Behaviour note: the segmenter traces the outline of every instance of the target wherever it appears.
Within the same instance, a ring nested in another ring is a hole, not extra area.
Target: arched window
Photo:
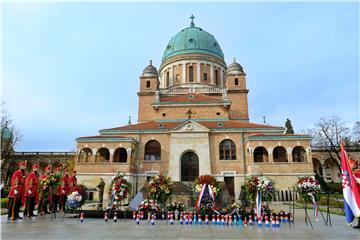
[[[219,159],[222,160],[236,160],[236,147],[235,143],[231,140],[230,139],[226,139],[222,141],[219,146]]]
[[[189,82],[193,82],[194,81],[193,74],[194,76],[193,71],[193,66],[190,66],[189,69]]]
[[[106,148],[101,148],[97,151],[96,156],[95,162],[108,162],[110,158],[110,153],[108,149]]]
[[[155,140],[151,140],[147,142],[145,146],[145,157],[144,155],[145,160],[160,160],[161,158],[161,146],[159,142]]]
[[[298,146],[294,148],[292,152],[293,162],[306,162],[307,158],[306,160],[306,152],[304,148],[300,146]]]
[[[120,148],[116,149],[114,153],[114,157],[113,161],[116,162],[126,163],[127,161],[127,152],[125,148]]]
[[[255,147],[254,154],[254,162],[268,162],[268,153],[266,149],[267,148],[261,147],[257,147],[256,149]]]
[[[276,147],[273,151],[273,158],[274,162],[288,162],[286,149],[284,147],[280,146]]]
[[[166,86],[164,87],[169,87],[170,83],[169,71],[167,71],[166,74]]]
[[[88,162],[92,154],[92,150],[89,148],[85,148],[81,149],[81,150],[78,157],[78,162]]]
[[[218,85],[219,85],[219,81],[218,70],[215,70],[215,84]]]

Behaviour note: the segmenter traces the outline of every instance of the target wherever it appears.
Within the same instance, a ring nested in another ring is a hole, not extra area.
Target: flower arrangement
[[[197,199],[202,189],[204,183],[210,186],[215,198],[218,196],[221,190],[219,182],[213,177],[209,175],[203,175],[196,179],[195,179],[193,187],[193,196],[195,200]]]
[[[250,200],[254,201],[255,200],[257,191],[260,190],[262,200],[266,201],[270,201],[274,198],[276,190],[274,186],[274,183],[264,176],[252,176],[247,180],[245,184],[246,190],[250,199]]]
[[[168,211],[173,211],[178,210],[180,212],[184,211],[185,207],[183,203],[179,202],[171,202],[173,203],[169,203],[167,206]]]
[[[109,195],[112,201],[113,206],[115,207],[121,204],[120,202],[126,198],[128,198],[127,197],[131,190],[131,184],[124,178],[125,174],[120,172],[113,176],[111,184],[110,183]]]
[[[54,188],[60,184],[60,182],[61,176],[58,174],[50,174],[40,180],[40,186],[41,186],[43,190],[45,190],[50,187],[54,189]]]
[[[81,203],[83,199],[81,194],[76,191],[74,191],[69,195],[67,196],[66,209],[74,210],[82,206]]]
[[[312,200],[312,195],[316,197],[317,195],[320,191],[320,185],[318,181],[311,177],[303,177],[299,179],[297,183],[297,188],[300,195],[305,201]]]
[[[151,199],[149,200],[150,199],[146,199],[142,201],[139,205],[137,209],[139,211],[145,211],[158,212],[160,210],[160,206],[159,205],[156,201]]]
[[[164,205],[172,192],[172,185],[173,183],[170,177],[161,174],[159,175],[153,176],[150,180],[149,185],[150,199],[152,199],[159,203],[164,207]]]

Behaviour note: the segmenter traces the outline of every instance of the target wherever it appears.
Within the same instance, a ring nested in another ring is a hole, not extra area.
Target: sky
[[[195,24],[214,35],[223,51],[228,65],[235,56],[247,74],[250,122],[262,123],[265,115],[267,124],[283,126],[287,118],[291,119],[295,132],[301,132],[312,127],[320,118],[335,115],[341,117],[350,128],[359,117],[359,3],[353,2],[312,3],[262,2],[251,3],[234,2],[230,3],[3,3],[2,8],[2,85],[2,97],[6,109],[23,138],[21,143],[16,147],[16,151],[71,151],[77,148],[75,139],[80,136],[96,135],[100,129],[120,126],[126,124],[130,115],[133,123],[137,122],[139,77],[151,58],[156,67],[160,67],[162,55],[169,39],[178,32],[190,24],[189,15],[194,14]]]

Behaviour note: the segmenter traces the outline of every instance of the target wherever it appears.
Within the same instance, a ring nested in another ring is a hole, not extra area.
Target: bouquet
[[[170,177],[161,174],[159,175],[153,176],[150,180],[149,185],[150,199],[156,200],[158,202],[163,206],[172,192],[172,185],[173,183]]]
[[[146,199],[142,201],[139,205],[137,209],[139,211],[149,211],[158,212],[160,209],[160,207],[156,201],[151,199],[149,200],[150,199]]]
[[[270,201],[274,198],[276,190],[273,183],[267,178],[264,176],[253,176],[247,180],[245,184],[246,188],[246,190],[251,200],[254,201],[256,197],[257,191],[260,191],[262,200],[266,201]]]
[[[311,177],[303,177],[299,179],[297,183],[297,188],[300,195],[305,201],[312,200],[313,196],[316,197],[320,191],[320,185],[318,181]]]
[[[209,185],[215,198],[218,196],[221,190],[219,182],[213,177],[209,175],[202,175],[194,181],[193,189],[193,196],[195,200],[197,199],[201,191],[204,184],[205,184]]]
[[[117,206],[121,204],[119,203],[126,198],[127,198],[131,190],[131,184],[124,178],[125,174],[123,173],[118,173],[117,175],[113,176],[110,186],[109,194],[113,204],[113,206]]]
[[[58,173],[52,173],[54,174],[50,174],[49,176],[50,178],[49,177],[49,182],[50,188],[51,186],[54,190],[55,188],[56,187],[60,185],[61,175]]]
[[[42,190],[44,190],[48,189],[48,188],[50,185],[50,177],[48,174],[47,176],[42,178],[40,181],[40,185]]]
[[[168,211],[173,211],[178,210],[180,212],[184,211],[185,206],[184,205],[183,203],[179,202],[171,202],[173,203],[169,203],[167,206]]]

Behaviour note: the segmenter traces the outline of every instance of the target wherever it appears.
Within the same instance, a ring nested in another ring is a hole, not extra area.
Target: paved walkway
[[[305,225],[303,210],[296,210],[295,220],[295,225],[290,226],[288,223],[282,224],[277,229],[267,228],[264,226],[260,228],[256,226],[228,226],[206,225],[180,225],[176,222],[175,225],[168,225],[166,221],[157,220],[155,226],[149,225],[146,219],[140,225],[136,225],[134,221],[120,219],[116,223],[111,220],[105,222],[101,219],[85,219],[83,223],[78,222],[77,218],[66,218],[62,221],[60,216],[51,222],[49,215],[41,216],[35,220],[19,220],[14,223],[7,221],[6,216],[2,216],[1,221],[1,235],[2,239],[351,239],[349,240],[359,239],[360,234],[360,230],[348,227],[345,222],[344,217],[331,214],[333,226],[331,227],[324,226],[323,222],[312,219],[314,230]]]

